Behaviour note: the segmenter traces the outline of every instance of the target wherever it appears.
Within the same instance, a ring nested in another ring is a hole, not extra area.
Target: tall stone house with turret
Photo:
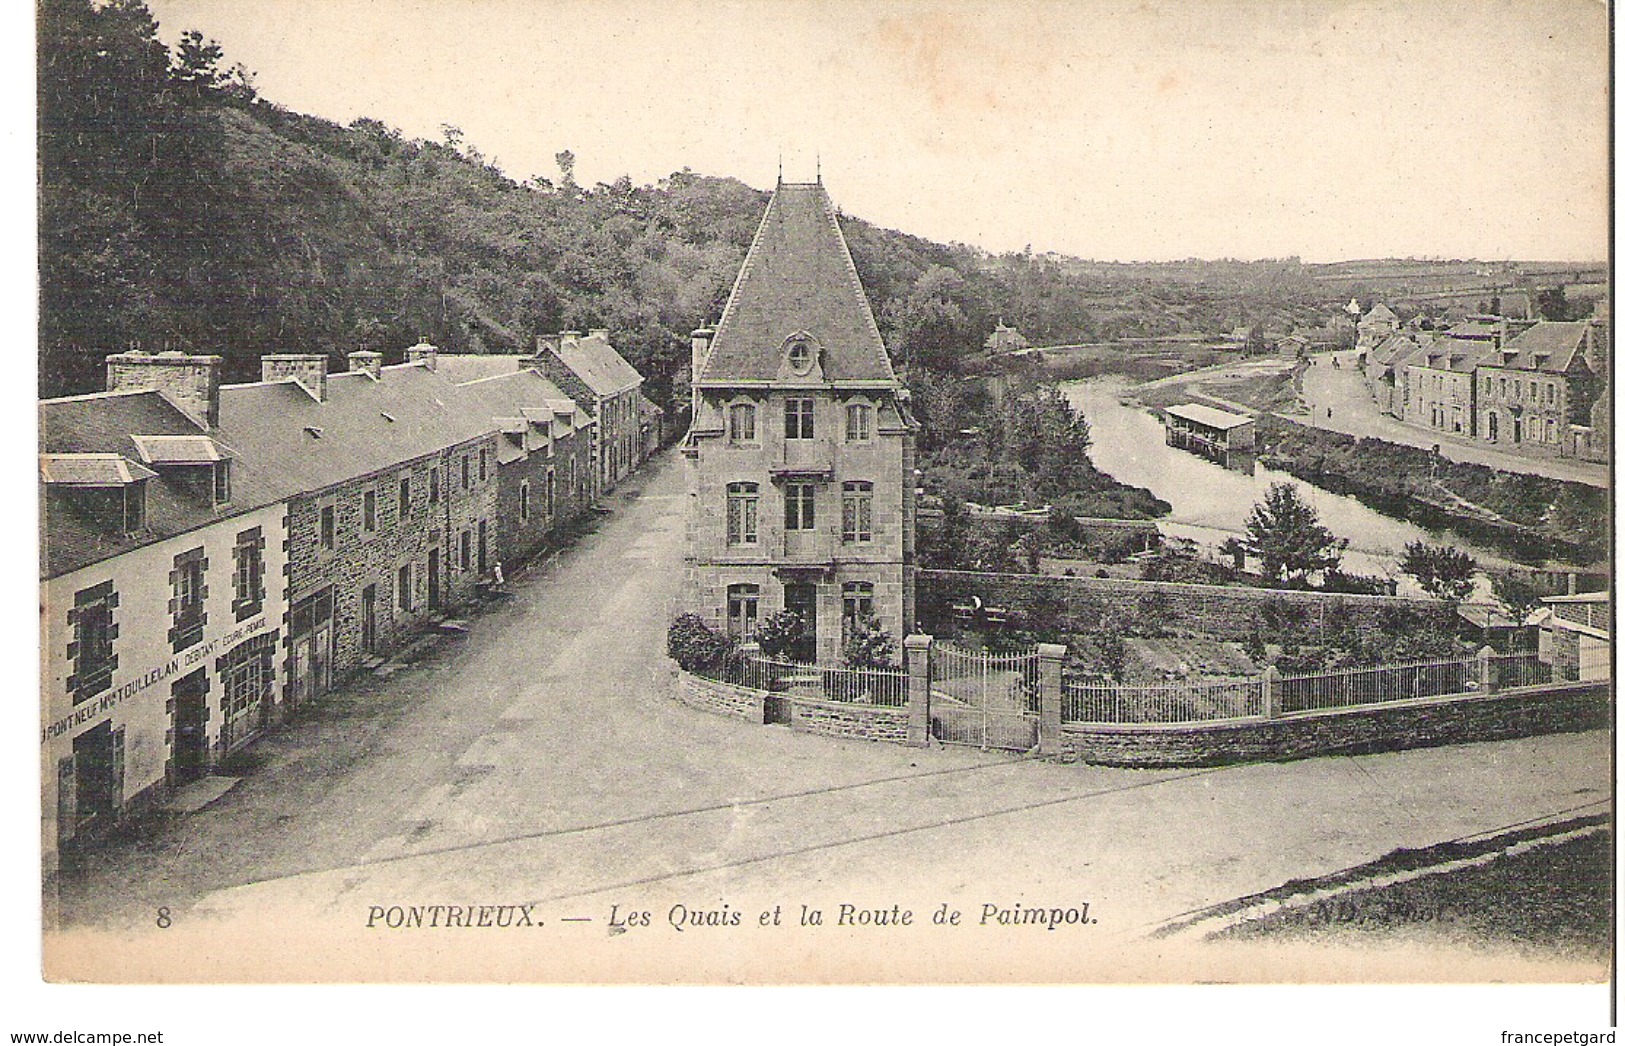
[[[694,420],[684,448],[688,487],[685,607],[744,642],[752,637],[763,616],[782,609],[799,614],[809,633],[796,658],[835,664],[853,621],[873,616],[900,644],[914,620],[914,423],[905,388],[894,372],[827,193],[820,182],[778,184],[717,325],[694,332],[692,361]]]

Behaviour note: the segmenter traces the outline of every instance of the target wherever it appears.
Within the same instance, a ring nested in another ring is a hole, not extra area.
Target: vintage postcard
[[[53,983],[1190,984],[1607,983],[1614,954],[1609,10],[1590,0],[879,3],[48,0],[37,9],[40,830],[44,977]]]

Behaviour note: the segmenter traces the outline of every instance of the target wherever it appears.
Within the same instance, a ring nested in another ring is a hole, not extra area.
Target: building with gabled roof
[[[262,382],[221,385],[218,357],[131,352],[108,357],[108,392],[40,402],[43,725],[47,867],[60,846],[90,835],[232,754],[295,705],[321,694],[337,676],[406,641],[439,609],[469,600],[496,555],[496,432],[490,417],[471,412],[455,385],[436,373],[433,347],[415,346],[401,366],[383,367],[378,353],[352,353],[350,372],[328,375],[325,354],[283,354],[262,358]]]
[[[718,324],[695,331],[691,365],[694,418],[684,449],[690,491],[684,596],[687,608],[744,642],[750,640],[762,615],[785,609],[799,616],[807,633],[797,658],[836,663],[853,622],[873,617],[900,645],[914,619],[914,422],[908,411],[906,391],[892,367],[823,184],[780,182],[772,195]]]
[[[1611,429],[1608,400],[1606,327],[1590,321],[1559,322],[1540,321],[1505,341],[1481,360],[1477,377],[1479,415],[1473,434],[1483,441],[1514,450],[1607,461]]]
[[[575,401],[591,410],[597,423],[593,431],[596,478],[595,495],[608,492],[658,448],[649,439],[640,400],[643,377],[611,345],[607,328],[589,329],[586,335],[574,330],[538,337],[536,355],[525,358],[521,366],[536,368]]]
[[[1411,424],[1455,435],[1469,435],[1473,429],[1475,410],[1474,373],[1479,364],[1493,349],[1489,344],[1477,341],[1443,337],[1430,339],[1417,351],[1406,355],[1403,368],[1405,374],[1404,385],[1403,420]]]
[[[509,564],[530,560],[553,544],[558,528],[589,509],[595,484],[592,434],[597,419],[536,370],[526,367],[458,383],[457,390],[471,416],[483,417],[496,431],[497,530]]]

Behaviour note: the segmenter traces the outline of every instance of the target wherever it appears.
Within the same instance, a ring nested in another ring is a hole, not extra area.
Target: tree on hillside
[[[1316,510],[1302,498],[1295,483],[1277,482],[1270,486],[1263,501],[1254,504],[1247,522],[1248,551],[1260,558],[1264,574],[1273,581],[1304,582],[1309,573],[1333,569],[1340,563],[1342,551],[1347,547],[1347,540],[1336,538],[1329,529],[1320,524]]]
[[[1407,543],[1400,566],[1402,571],[1414,577],[1426,592],[1452,605],[1458,604],[1472,592],[1477,564],[1471,555],[1455,547],[1429,545],[1420,540]]]

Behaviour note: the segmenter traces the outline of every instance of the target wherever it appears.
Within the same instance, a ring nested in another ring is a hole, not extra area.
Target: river
[[[1257,466],[1250,476],[1165,444],[1162,423],[1150,412],[1121,403],[1127,384],[1119,379],[1093,379],[1062,383],[1061,389],[1091,425],[1091,458],[1100,469],[1124,483],[1145,487],[1172,505],[1172,515],[1160,523],[1165,533],[1212,546],[1243,532],[1253,504],[1263,498],[1271,482],[1292,482],[1318,513],[1323,525],[1350,542],[1343,563],[1349,572],[1398,578],[1398,560],[1406,543],[1417,540],[1454,545],[1472,554],[1481,564],[1507,563],[1502,554],[1473,544],[1454,533],[1433,531],[1381,514],[1349,496],[1333,494],[1287,474]]]

